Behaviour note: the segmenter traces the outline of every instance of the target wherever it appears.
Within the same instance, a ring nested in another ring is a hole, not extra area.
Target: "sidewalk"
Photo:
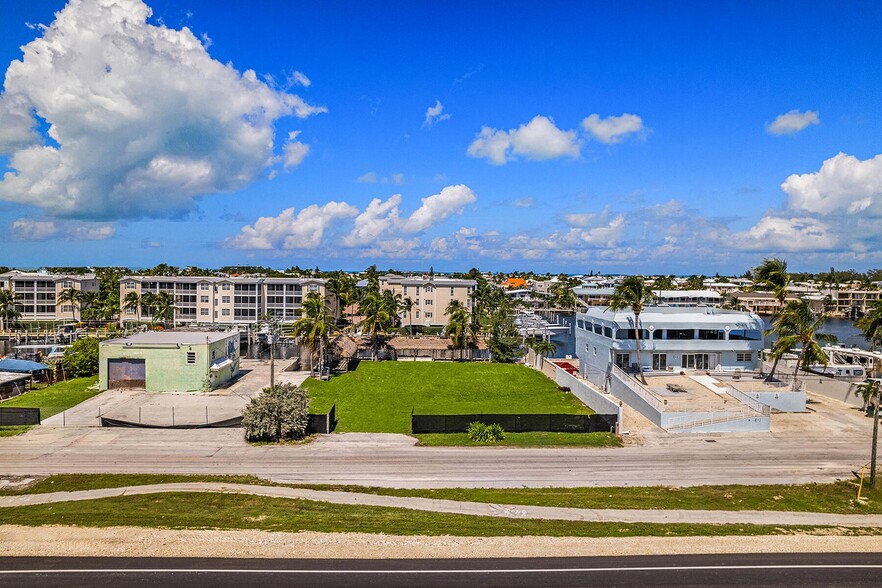
[[[341,504],[399,508],[442,513],[524,519],[634,523],[687,524],[739,524],[799,526],[882,527],[882,515],[860,515],[774,511],[671,510],[588,509],[495,504],[409,497],[385,496],[360,493],[309,490],[296,488],[200,482],[135,486],[93,490],[0,497],[0,508],[98,499],[112,497],[173,492],[218,492],[290,499],[299,499]]]

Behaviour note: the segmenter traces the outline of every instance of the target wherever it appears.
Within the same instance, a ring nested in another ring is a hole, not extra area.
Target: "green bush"
[[[309,395],[307,391],[289,383],[276,385],[274,389],[266,388],[244,408],[242,422],[247,440],[256,441],[275,441],[299,439],[305,436],[308,422],[309,406]]]
[[[91,337],[87,337],[78,340],[65,350],[62,360],[62,366],[68,378],[88,377],[98,373],[99,355],[99,343],[97,338]]]
[[[467,432],[470,440],[477,443],[495,443],[504,440],[504,430],[498,423],[486,424],[479,421],[475,421],[469,424]]]

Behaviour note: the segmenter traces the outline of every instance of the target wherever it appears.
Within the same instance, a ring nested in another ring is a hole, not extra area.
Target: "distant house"
[[[239,331],[216,332],[200,331],[166,331],[162,332],[145,332],[126,337],[101,342],[99,346],[99,385],[101,389],[131,388],[159,392],[207,391],[222,385],[239,374]]]
[[[506,289],[523,289],[527,288],[527,281],[522,278],[513,277],[509,277],[501,283],[501,286]]]

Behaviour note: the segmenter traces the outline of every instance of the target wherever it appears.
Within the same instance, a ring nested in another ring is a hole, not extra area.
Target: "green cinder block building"
[[[99,384],[102,390],[128,388],[159,392],[209,391],[232,379],[239,373],[240,353],[239,331],[214,332],[204,331],[152,331],[101,342],[99,348]]]

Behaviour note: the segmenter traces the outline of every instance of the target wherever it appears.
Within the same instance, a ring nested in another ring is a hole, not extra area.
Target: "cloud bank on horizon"
[[[841,129],[859,124],[842,115],[832,116],[820,96],[814,110],[788,107],[803,100],[780,101],[773,110],[730,113],[721,108],[688,127],[687,111],[658,99],[638,100],[598,84],[578,104],[547,94],[508,97],[495,86],[504,82],[499,64],[464,62],[456,75],[425,79],[423,87],[400,92],[393,79],[352,93],[329,89],[348,79],[333,64],[297,63],[295,57],[273,55],[275,65],[267,66],[259,47],[239,59],[240,45],[223,40],[224,29],[198,33],[196,26],[171,26],[143,0],[70,0],[47,27],[42,24],[7,67],[0,105],[0,207],[6,220],[6,245],[17,252],[27,240],[53,260],[53,243],[125,242],[131,232],[148,252],[175,240],[195,256],[208,249],[253,260],[308,259],[444,260],[461,265],[537,262],[584,270],[589,264],[624,269],[671,263],[729,264],[770,255],[796,255],[815,264],[882,262],[882,153],[855,148]],[[763,145],[763,158],[776,160],[772,173],[739,172],[762,196],[720,196],[714,184],[667,183],[671,177],[736,173],[704,164],[709,147],[701,132],[727,143],[721,124],[744,129],[746,151]],[[325,92],[321,100],[307,101],[295,92]],[[150,228],[173,227],[158,241]]]

